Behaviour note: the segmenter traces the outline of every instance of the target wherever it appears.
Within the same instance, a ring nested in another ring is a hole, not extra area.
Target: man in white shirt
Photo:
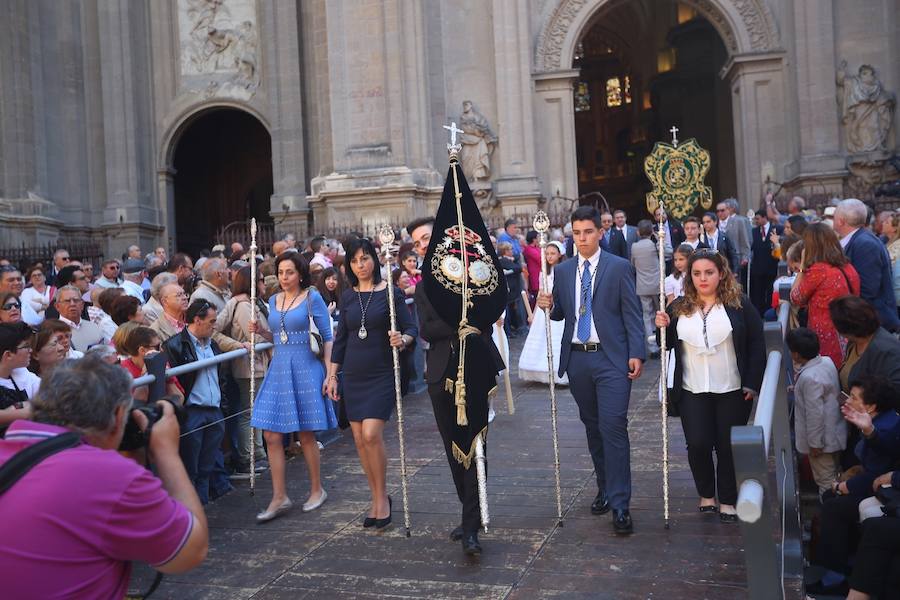
[[[120,269],[119,260],[111,259],[104,262],[101,266],[101,278],[100,276],[94,284],[100,287],[109,288],[122,287],[119,277]]]
[[[20,307],[21,320],[30,325],[36,327],[42,322],[44,317],[36,312],[29,302],[24,302],[20,299],[24,288],[24,280],[21,273],[17,268],[10,265],[5,265],[0,268],[0,293],[14,293],[19,301]]]
[[[142,283],[146,276],[146,273],[143,260],[130,258],[125,261],[122,269],[124,278],[121,287],[125,290],[125,294],[135,297],[143,304],[145,303]]]
[[[633,226],[627,225],[627,216],[624,210],[614,210],[613,214],[614,224],[616,228],[623,236],[626,241],[628,251],[630,256],[631,247],[639,238],[637,228]]]
[[[104,342],[104,335],[100,327],[92,322],[82,318],[83,300],[79,289],[70,284],[59,289],[55,297],[55,305],[62,321],[70,326],[72,330],[72,337],[71,342],[72,348],[81,352],[85,352],[92,346]]]

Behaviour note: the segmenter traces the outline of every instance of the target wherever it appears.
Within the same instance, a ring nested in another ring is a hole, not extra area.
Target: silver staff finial
[[[672,133],[672,145],[677,148],[678,142],[677,135],[679,131],[680,130],[676,127],[674,125],[670,130],[671,135]]]
[[[442,127],[450,132],[450,142],[447,146],[448,152],[453,153],[457,153],[461,150],[461,146],[457,140],[457,134],[463,133],[463,130],[457,128],[455,121],[449,126],[446,125]]]
[[[378,236],[383,248],[387,248],[393,243],[395,239],[395,235],[393,229],[390,225],[385,224],[380,228],[378,232]]]

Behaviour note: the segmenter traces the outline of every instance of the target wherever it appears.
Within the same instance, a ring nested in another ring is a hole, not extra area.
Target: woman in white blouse
[[[742,293],[723,256],[715,251],[701,248],[689,257],[684,282],[684,295],[670,304],[666,312],[657,312],[656,326],[666,328],[667,344],[675,350],[674,375],[669,382],[670,414],[680,414],[687,442],[689,463],[700,499],[699,510],[704,513],[719,513],[722,522],[736,523],[737,488],[730,439],[731,426],[746,425],[752,408],[754,395],[759,391],[765,366],[765,345],[761,318],[749,299]],[[713,450],[718,458],[714,467]]]

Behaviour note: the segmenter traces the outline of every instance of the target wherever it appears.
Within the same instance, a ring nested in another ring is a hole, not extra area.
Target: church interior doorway
[[[208,249],[217,243],[229,244],[231,240],[216,240],[216,232],[232,223],[247,222],[254,216],[260,223],[270,222],[270,199],[273,189],[271,138],[264,125],[249,113],[237,109],[223,108],[210,110],[201,114],[188,124],[177,142],[174,155],[174,196],[177,250],[190,253],[195,259],[203,248]]]
[[[718,75],[729,55],[715,28],[689,4],[668,0],[624,0],[610,2],[598,11],[577,44],[573,66],[581,72],[574,89],[575,124],[579,196],[595,199],[598,191],[612,207],[625,209],[632,223],[647,214],[644,195],[651,187],[643,173],[643,162],[657,140],[671,141],[670,127],[678,127],[680,140],[694,138],[711,154],[711,168],[706,181],[712,188],[714,200],[736,195],[735,149],[730,89]]]

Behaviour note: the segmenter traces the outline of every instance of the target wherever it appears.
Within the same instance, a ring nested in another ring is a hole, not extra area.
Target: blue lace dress
[[[332,341],[331,317],[320,294],[311,288],[306,298],[300,304],[285,312],[285,330],[289,336],[286,344],[281,342],[281,313],[276,305],[276,296],[270,297],[268,322],[274,338],[274,354],[264,380],[256,397],[251,422],[253,427],[265,430],[286,433],[301,431],[318,431],[337,428],[337,420],[332,401],[322,395],[322,386],[325,376],[324,364],[314,356],[309,345],[309,310],[324,341]]]

